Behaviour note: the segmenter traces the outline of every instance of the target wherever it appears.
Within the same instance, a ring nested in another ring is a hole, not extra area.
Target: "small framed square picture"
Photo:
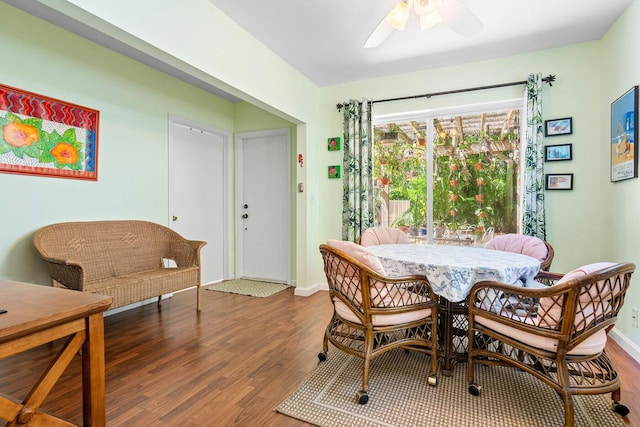
[[[546,181],[545,190],[573,190],[573,173],[567,173],[565,174],[545,174]]]
[[[572,119],[571,117],[565,118],[549,120],[545,120],[545,136],[555,136],[572,134]]]
[[[331,165],[333,166],[328,166],[328,178],[331,179],[340,178],[341,176],[341,166],[339,165]]]
[[[330,137],[332,138],[328,138],[328,143],[327,147],[328,151],[338,151],[342,148],[341,147],[340,141],[341,143],[340,137]]]
[[[561,145],[553,145],[545,146],[545,161],[559,161],[572,160],[572,144],[563,144]]]

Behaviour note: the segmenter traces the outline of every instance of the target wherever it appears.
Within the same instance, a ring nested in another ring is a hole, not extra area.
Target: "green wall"
[[[606,230],[601,239],[591,241],[591,245],[606,245],[610,259],[632,261],[640,268],[640,227],[636,226],[640,213],[640,179],[631,179],[615,183],[609,182],[611,125],[610,124],[610,104],[632,87],[640,84],[640,58],[636,55],[637,43],[640,38],[640,1],[635,0],[601,41],[600,70],[601,74],[599,103],[600,111],[599,120],[602,124],[600,132],[597,136],[599,143],[593,157],[600,160],[600,166],[603,171],[600,181],[601,188],[601,197],[592,199],[594,209],[603,210],[603,215],[585,227],[584,232],[590,234],[590,229],[599,228]],[[637,269],[614,332],[619,332],[615,338],[625,349],[635,355],[636,360],[640,360],[640,329],[631,325],[631,307],[640,308],[640,272]]]
[[[178,67],[190,64],[190,71],[246,100],[249,104],[233,105],[1,4],[0,46],[6,58],[0,71],[1,82],[101,110],[100,157],[100,180],[96,183],[47,178],[0,175],[5,195],[1,220],[10,226],[0,228],[0,276],[29,281],[43,280],[44,274],[31,268],[34,263],[29,241],[31,232],[41,224],[70,219],[90,219],[100,217],[141,217],[163,222],[166,217],[166,115],[171,113],[233,132],[253,130],[263,115],[253,113],[250,103],[275,115],[266,121],[280,127],[276,116],[291,124],[297,147],[291,152],[305,155],[305,166],[296,168],[295,181],[304,183],[307,191],[292,195],[296,202],[297,291],[312,291],[325,283],[317,244],[341,235],[341,184],[326,178],[326,166],[338,162],[340,153],[326,151],[326,138],[342,134],[342,117],[334,105],[352,98],[378,99],[524,80],[532,72],[557,75],[554,87],[544,87],[543,118],[574,117],[574,135],[549,139],[546,143],[573,143],[575,160],[548,165],[547,172],[574,172],[575,191],[546,193],[548,238],[556,250],[553,269],[561,271],[599,260],[640,262],[636,224],[640,202],[636,202],[638,179],[609,184],[609,111],[611,101],[638,82],[640,64],[633,54],[638,35],[639,1],[635,1],[602,40],[531,53],[320,88],[313,85],[206,1],[174,2],[163,0],[36,0],[128,42],[154,47],[146,50]],[[522,97],[522,89],[514,87],[396,103],[376,104],[375,114],[451,106]],[[629,308],[640,305],[640,294],[632,288],[617,329],[635,353],[640,343],[638,329],[630,327]],[[200,29],[197,41],[191,37],[194,26]],[[166,31],[166,23],[170,22],[174,31]]]

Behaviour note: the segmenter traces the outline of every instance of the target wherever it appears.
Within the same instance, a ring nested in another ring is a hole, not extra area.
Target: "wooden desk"
[[[73,424],[41,411],[39,407],[78,351],[82,350],[83,426],[105,426],[105,379],[104,356],[104,328],[103,313],[111,304],[111,297],[32,284],[0,280],[0,308],[8,311],[0,316],[0,358],[5,358],[64,337],[69,337],[58,354],[22,402],[0,394],[0,418],[11,422],[15,425],[39,425],[68,426]]]

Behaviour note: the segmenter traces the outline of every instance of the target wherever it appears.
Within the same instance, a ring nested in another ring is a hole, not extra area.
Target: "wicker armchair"
[[[409,244],[411,241],[405,232],[397,228],[377,227],[372,227],[365,230],[360,237],[357,242],[358,243],[363,246],[369,246],[387,244]]]
[[[527,255],[539,259],[541,262],[540,270],[549,272],[554,255],[553,247],[546,241],[533,236],[529,236],[520,234],[511,233],[497,236],[486,243],[485,248]]]
[[[419,275],[391,278],[385,276],[383,268],[378,259],[365,248],[353,242],[331,241],[319,246],[324,262],[324,269],[330,290],[329,295],[334,306],[334,313],[326,329],[323,341],[323,352],[318,355],[321,361],[326,360],[329,341],[340,350],[364,359],[363,367],[362,388],[356,394],[357,403],[364,404],[368,402],[368,375],[371,360],[396,347],[430,354],[429,384],[435,386],[437,382],[437,299],[426,277]]]
[[[623,416],[628,413],[628,408],[620,403],[620,379],[614,367],[604,351],[608,333],[614,325],[624,300],[635,265],[631,264],[596,263],[582,267],[563,276],[542,271],[540,275],[546,281],[554,284],[537,288],[523,288],[496,282],[487,281],[476,283],[469,294],[469,339],[468,370],[469,392],[478,396],[482,387],[474,381],[474,369],[477,364],[513,366],[531,374],[554,389],[563,401],[565,416],[565,426],[574,426],[573,395],[612,393],[613,410]]]

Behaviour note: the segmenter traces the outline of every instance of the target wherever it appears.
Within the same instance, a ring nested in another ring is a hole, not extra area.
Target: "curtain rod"
[[[446,95],[467,92],[491,89],[512,86],[527,84],[527,80],[523,81],[513,82],[492,85],[453,90],[417,95],[384,99],[380,100],[373,100],[372,103],[392,102],[393,101],[405,100],[421,98],[430,98],[436,96]],[[556,78],[556,75],[550,75],[542,79],[542,81],[552,86]],[[342,103],[336,105],[339,112],[346,105]]]

